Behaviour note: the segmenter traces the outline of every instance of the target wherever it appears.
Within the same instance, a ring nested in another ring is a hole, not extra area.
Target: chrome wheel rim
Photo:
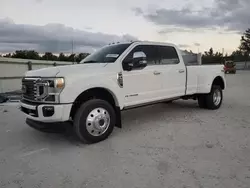
[[[220,104],[222,96],[221,98],[221,93],[218,89],[214,91],[213,98],[214,105],[218,106]]]
[[[100,136],[104,134],[107,130],[109,128],[110,122],[110,116],[107,110],[106,110],[102,108],[96,108],[90,112],[87,117],[86,122],[86,127],[88,132],[93,136]]]

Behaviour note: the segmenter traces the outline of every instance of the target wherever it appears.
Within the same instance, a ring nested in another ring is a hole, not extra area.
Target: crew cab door
[[[178,57],[182,54],[178,54],[176,49],[172,46],[161,46],[159,45],[157,50],[159,55],[161,68],[162,79],[162,83],[164,96],[166,99],[178,97],[183,96],[185,95],[186,81],[186,68],[183,61],[181,60],[183,59]]]
[[[157,100],[161,98],[163,89],[162,84],[162,77],[161,70],[160,66],[156,65],[158,58],[157,53],[157,49],[155,45],[137,45],[130,51],[123,61],[123,79],[124,107],[130,107],[148,103]],[[146,56],[147,66],[139,69],[126,70],[124,67],[125,64],[131,61],[135,52],[143,52]]]

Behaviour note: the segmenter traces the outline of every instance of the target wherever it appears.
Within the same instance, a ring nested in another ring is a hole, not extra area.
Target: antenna
[[[72,36],[72,56],[74,52],[74,41]],[[75,62],[75,56],[73,56],[73,62]]]
[[[71,42],[72,44],[72,50],[71,54],[73,54],[73,38]]]

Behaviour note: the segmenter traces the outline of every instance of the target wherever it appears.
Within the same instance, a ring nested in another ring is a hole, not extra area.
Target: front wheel
[[[106,139],[112,132],[115,125],[116,119],[114,108],[107,101],[99,99],[92,99],[82,104],[80,108],[78,110],[75,116],[74,121],[74,128],[77,135],[80,140],[85,143],[94,143],[99,142]]]

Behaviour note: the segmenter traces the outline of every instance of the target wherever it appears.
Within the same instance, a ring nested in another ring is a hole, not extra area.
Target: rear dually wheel
[[[223,99],[223,95],[221,87],[217,85],[213,85],[211,90],[209,94],[200,95],[198,98],[198,103],[200,108],[212,109],[213,110],[220,108]]]

